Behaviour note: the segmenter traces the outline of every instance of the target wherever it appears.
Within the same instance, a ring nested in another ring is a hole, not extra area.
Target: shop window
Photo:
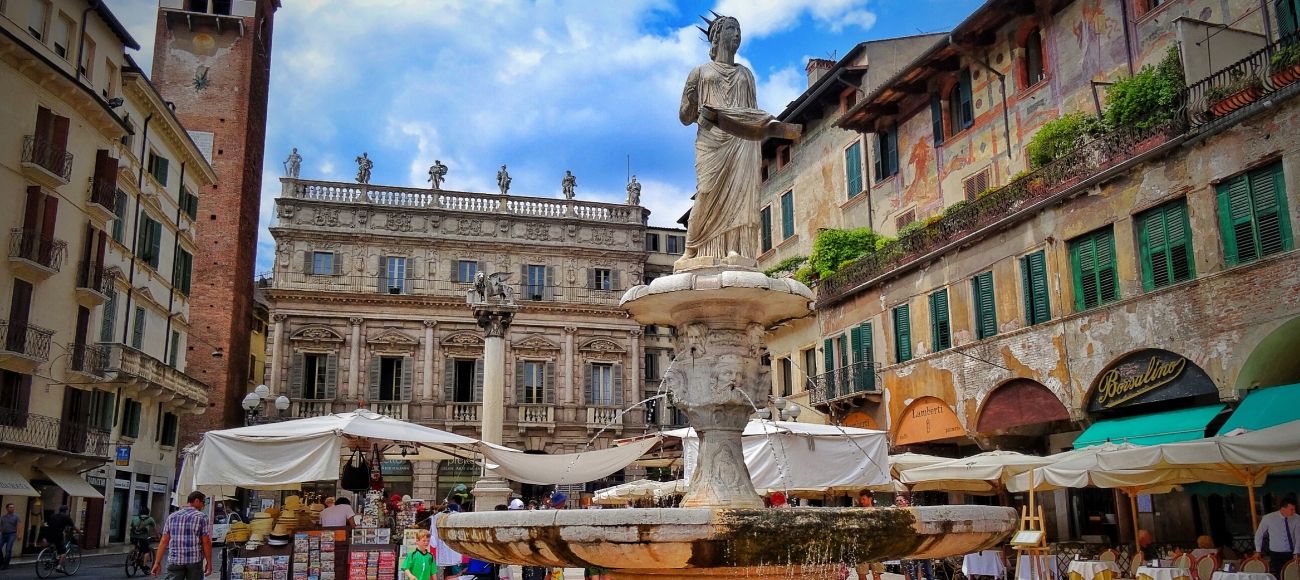
[[[781,196],[782,230],[782,240],[787,239],[793,236],[795,227],[794,218],[794,214],[793,195],[792,191],[788,191]]]
[[[933,350],[937,352],[951,348],[952,342],[949,301],[947,289],[942,289],[929,295]]]
[[[972,277],[972,293],[975,318],[975,325],[977,338],[982,339],[997,335],[997,327],[994,295],[993,276],[992,271],[987,271]]]
[[[1192,279],[1195,275],[1190,230],[1185,200],[1179,200],[1150,210],[1138,216],[1140,248],[1144,286],[1147,291]]]
[[[892,315],[894,331],[895,353],[895,363],[901,363],[911,360],[912,356],[912,352],[910,332],[910,320],[909,305],[904,304],[896,307],[892,311]]]
[[[1022,46],[1023,54],[1023,66],[1024,72],[1023,87],[1033,86],[1045,79],[1045,58],[1040,28],[1034,28],[1026,37]]]
[[[964,67],[959,73],[958,80],[953,86],[949,94],[949,117],[951,125],[951,134],[956,134],[973,125],[974,118],[971,71]]]
[[[1119,292],[1116,268],[1115,250],[1113,230],[1111,225],[1070,241],[1070,250],[1074,284],[1076,310],[1081,311],[1097,307],[1119,299]]]
[[[863,159],[861,149],[861,141],[855,140],[849,147],[845,149],[846,187],[847,196],[850,200],[863,192],[864,188],[863,178],[862,174],[863,170]]]
[[[771,205],[762,208],[760,215],[760,230],[761,252],[767,252],[773,247],[772,234],[772,218]]]
[[[1033,325],[1050,321],[1049,289],[1045,261],[1045,252],[1041,250],[1021,258],[1020,262],[1025,300],[1026,325]]]
[[[873,165],[876,181],[881,181],[898,173],[898,148],[896,131],[891,128],[875,132],[875,141]]]
[[[941,145],[944,141],[945,136],[942,101],[940,95],[933,92],[930,96],[930,109],[932,125],[932,131],[933,141],[935,146]]]
[[[1286,188],[1281,163],[1277,163],[1239,175],[1224,182],[1217,187],[1219,217],[1228,266],[1250,263],[1262,257],[1292,249],[1293,245],[1288,213]]]
[[[327,252],[315,251],[310,253],[311,259],[309,273],[313,275],[332,275],[337,273],[336,266],[336,255],[332,252]]]

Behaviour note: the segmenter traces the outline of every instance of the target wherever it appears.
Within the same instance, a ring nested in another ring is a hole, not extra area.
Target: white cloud
[[[715,11],[721,14],[738,18],[742,27],[742,34],[747,37],[760,38],[795,28],[804,14],[809,14],[818,24],[826,26],[837,33],[847,24],[861,27],[865,32],[875,24],[875,15],[861,7],[867,5],[867,0],[719,0]]]
[[[756,88],[759,107],[775,115],[781,112],[789,103],[797,98],[806,89],[806,73],[790,66],[776,71],[765,79],[760,81]]]

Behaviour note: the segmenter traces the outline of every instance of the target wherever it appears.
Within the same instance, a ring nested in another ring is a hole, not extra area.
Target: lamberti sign
[[[1114,362],[1103,371],[1096,380],[1088,408],[1089,412],[1103,412],[1111,409],[1174,399],[1217,393],[1217,389],[1212,381],[1202,369],[1182,356],[1172,352],[1158,349],[1146,349],[1128,355]]]

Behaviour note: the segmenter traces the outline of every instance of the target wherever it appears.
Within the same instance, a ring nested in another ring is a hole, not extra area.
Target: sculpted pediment
[[[368,339],[367,343],[371,345],[383,345],[391,347],[413,347],[418,345],[418,340],[396,329],[387,329]]]
[[[627,349],[612,340],[607,338],[597,338],[584,343],[579,349],[580,351],[598,353],[625,353]]]
[[[512,348],[518,350],[560,350],[559,345],[551,341],[540,335],[532,335],[513,343]]]
[[[453,333],[442,339],[442,345],[448,347],[471,347],[482,348],[484,345],[484,339],[476,333],[467,331]]]
[[[299,341],[322,342],[344,342],[343,336],[328,327],[320,325],[315,325],[302,328],[295,332],[290,336],[290,340]]]

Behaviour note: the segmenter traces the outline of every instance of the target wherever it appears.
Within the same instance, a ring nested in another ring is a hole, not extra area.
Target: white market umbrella
[[[956,490],[1001,493],[1006,489],[1006,484],[1014,475],[1052,463],[1048,458],[1023,454],[1017,452],[997,450],[978,454],[970,457],[956,459],[901,471],[898,479],[915,491],[937,490],[942,491],[952,491]]]

